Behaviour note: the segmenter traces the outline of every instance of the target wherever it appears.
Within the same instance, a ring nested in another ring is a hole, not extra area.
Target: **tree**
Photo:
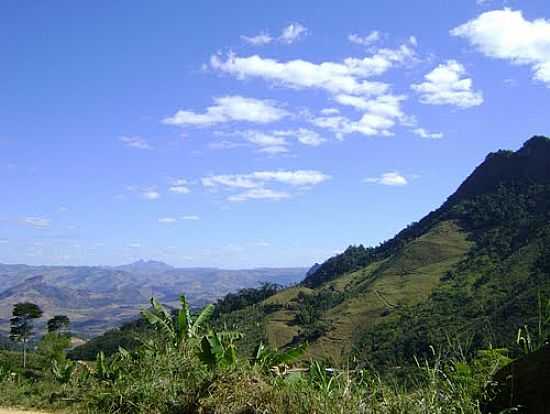
[[[70,319],[65,315],[55,315],[54,317],[48,320],[47,324],[47,328],[49,333],[56,333],[60,331],[63,333],[69,327],[70,323]]]
[[[23,367],[26,368],[26,354],[27,342],[33,333],[33,320],[42,317],[43,312],[38,305],[28,302],[14,304],[12,316],[10,320],[11,327],[10,334],[10,339],[24,342],[23,343]]]
[[[70,347],[71,343],[70,336],[63,334],[59,334],[55,332],[50,332],[43,336],[38,344],[37,349],[37,353],[44,356],[49,361],[56,361],[60,368],[66,362],[65,351]]]

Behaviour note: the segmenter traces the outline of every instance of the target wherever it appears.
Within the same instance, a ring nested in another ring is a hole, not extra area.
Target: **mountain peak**
[[[117,269],[134,273],[140,273],[155,274],[162,273],[174,269],[174,267],[165,263],[161,261],[140,259],[132,263],[116,267]]]
[[[530,139],[517,151],[502,150],[489,154],[483,163],[479,165],[450,198],[448,202],[453,202],[492,191],[502,184],[507,183],[531,183],[535,182],[544,183],[550,183],[550,138],[542,136],[535,136]]]
[[[544,151],[546,152],[550,151],[550,138],[543,136],[534,136],[526,141],[520,150],[517,151],[517,153],[527,155],[531,155],[536,152],[540,151]]]

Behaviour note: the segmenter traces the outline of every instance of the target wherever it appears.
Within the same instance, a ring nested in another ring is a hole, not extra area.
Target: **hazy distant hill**
[[[79,333],[92,335],[134,318],[153,294],[165,303],[176,301],[180,293],[185,293],[192,305],[198,307],[230,292],[246,287],[254,287],[263,282],[271,282],[286,285],[298,282],[304,277],[307,269],[298,268],[229,270],[210,268],[178,269],[161,262],[142,260],[131,264],[117,267],[63,266],[36,266],[0,264],[0,330],[9,330],[9,320],[14,302],[30,301],[39,304],[46,313],[44,319],[54,314],[60,313],[69,315],[73,321],[73,329]]]
[[[459,339],[466,351],[482,346],[513,344],[518,327],[526,323],[536,326],[538,296],[550,299],[550,138],[533,137],[518,151],[501,151],[491,154],[441,207],[377,247],[351,246],[343,253],[333,257],[310,271],[302,284],[282,291],[266,300],[261,311],[258,306],[228,315],[227,320],[238,321],[236,328],[247,331],[262,329],[271,344],[279,347],[308,340],[311,354],[346,359],[351,353],[367,363],[398,363],[429,352],[429,346],[445,343],[449,339]],[[254,325],[247,323],[247,316],[256,313]]]

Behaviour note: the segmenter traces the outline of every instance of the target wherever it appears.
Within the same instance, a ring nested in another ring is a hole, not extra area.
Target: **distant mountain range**
[[[255,287],[264,282],[288,285],[301,281],[307,272],[307,268],[266,268],[239,270],[228,270],[213,268],[176,268],[162,262],[141,260],[134,263],[117,267],[95,266],[37,266],[0,264],[0,332],[8,330],[13,304],[28,301],[38,304],[45,312],[43,320],[55,314],[67,314],[73,322],[72,327],[75,332],[89,337],[134,318],[153,295],[166,304],[175,303],[181,293],[185,293],[192,306],[199,307],[228,293],[242,288]]]

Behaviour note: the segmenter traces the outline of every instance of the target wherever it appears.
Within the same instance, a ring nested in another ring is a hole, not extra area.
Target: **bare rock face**
[[[484,407],[483,412],[486,414],[497,414],[507,409],[517,407],[519,411],[513,411],[525,414],[550,414],[550,345],[547,345],[541,349],[513,362],[499,371],[495,376],[495,381],[498,382],[496,397]]]

